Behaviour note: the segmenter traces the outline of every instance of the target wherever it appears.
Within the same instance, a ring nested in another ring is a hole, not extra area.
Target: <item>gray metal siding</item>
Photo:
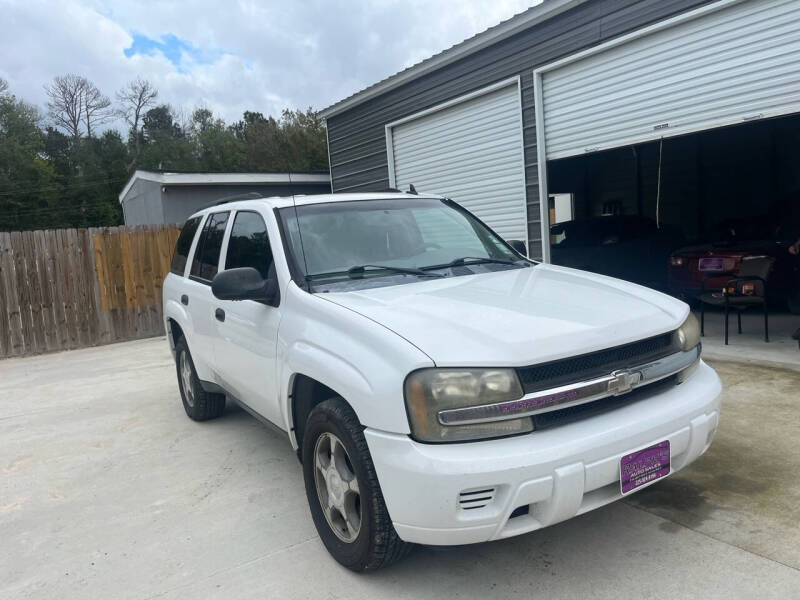
[[[293,194],[315,194],[330,193],[330,186],[326,184],[264,185],[167,185],[163,193],[161,183],[139,179],[133,185],[123,201],[125,225],[167,224],[182,223],[194,212],[211,205],[228,196],[250,192],[256,192],[266,196],[287,196]]]
[[[164,211],[161,201],[161,184],[154,182],[140,179],[135,181],[122,203],[125,225],[131,225],[164,224]]]
[[[327,185],[311,184],[298,184],[291,187],[287,185],[226,185],[204,186],[195,185],[191,186],[168,186],[162,197],[165,223],[183,223],[190,215],[199,210],[217,203],[220,199],[231,196],[251,192],[256,192],[266,196],[287,196],[293,194],[312,194],[329,193],[331,188]]]
[[[384,125],[388,123],[515,75],[522,75],[523,139],[525,153],[526,191],[528,210],[528,233],[532,256],[541,255],[541,246],[532,69],[635,29],[709,2],[710,0],[594,0],[572,9],[519,34],[328,119],[328,133],[333,191],[384,191],[389,185]]]

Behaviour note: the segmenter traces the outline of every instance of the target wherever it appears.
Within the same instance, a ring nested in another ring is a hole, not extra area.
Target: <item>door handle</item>
[[[189,300],[188,296],[186,294],[182,294],[180,299],[181,303],[188,306]]]
[[[223,322],[225,321],[225,312],[222,308],[217,308],[215,311],[215,316],[218,321]]]

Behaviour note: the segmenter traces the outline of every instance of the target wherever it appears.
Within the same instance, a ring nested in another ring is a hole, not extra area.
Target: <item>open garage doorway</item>
[[[550,238],[551,259],[554,263],[602,273],[640,283],[691,300],[699,294],[704,281],[708,290],[724,286],[724,276],[712,277],[716,272],[736,272],[749,257],[767,255],[776,259],[770,275],[771,304],[800,312],[800,259],[788,254],[788,246],[800,236],[800,115],[796,114],[716,129],[548,162],[548,190],[552,198]],[[556,222],[556,199],[571,196],[572,220]]]

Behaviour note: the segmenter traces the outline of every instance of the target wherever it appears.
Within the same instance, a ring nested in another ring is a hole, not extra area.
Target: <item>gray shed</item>
[[[333,192],[378,191],[389,187],[444,194],[466,206],[506,238],[526,240],[532,257],[550,258],[550,225],[572,219],[600,218],[604,215],[634,215],[681,228],[688,241],[707,239],[725,219],[767,218],[780,223],[800,200],[800,180],[796,175],[800,129],[800,0],[548,0],[461,43],[366,88],[320,111],[326,119]]]
[[[329,173],[318,172],[264,173],[176,172],[161,172],[137,170],[120,193],[119,200],[122,206],[126,225],[137,225],[182,223],[192,214],[198,210],[213,204],[226,197],[253,192],[268,196],[287,196],[293,194],[310,194],[331,193]]]

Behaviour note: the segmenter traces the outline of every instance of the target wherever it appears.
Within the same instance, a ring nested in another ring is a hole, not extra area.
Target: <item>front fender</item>
[[[362,425],[388,432],[403,434],[410,433],[403,393],[403,384],[408,373],[419,368],[434,366],[432,360],[417,348],[387,328],[351,310],[301,290],[292,284],[287,289],[284,317],[280,326],[278,352],[280,390],[282,413],[288,431],[294,431],[291,394],[296,376],[300,374],[312,378],[333,390],[352,406]]]
[[[323,347],[299,340],[289,349],[287,365],[289,371],[310,376],[338,392],[344,397],[351,395],[363,395],[368,396],[373,393],[373,388],[366,376],[357,365]]]
[[[336,392],[342,398],[368,398],[372,396],[373,387],[357,366],[321,347],[304,342],[297,342],[288,349],[286,361],[280,374],[281,388],[285,393],[282,403],[282,412],[287,431],[291,433],[290,437],[293,447],[297,448],[294,427],[291,392],[294,388],[296,376],[302,375],[315,380]]]

